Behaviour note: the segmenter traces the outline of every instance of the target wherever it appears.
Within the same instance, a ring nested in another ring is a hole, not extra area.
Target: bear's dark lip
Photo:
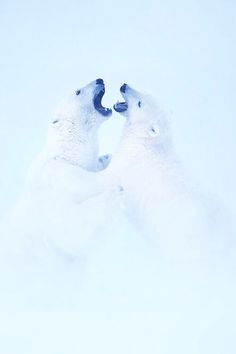
[[[123,112],[127,111],[128,107],[128,103],[126,101],[122,102],[120,102],[118,101],[113,107],[115,111],[119,113],[123,113]]]
[[[128,86],[127,84],[123,84],[120,88],[121,95],[123,96],[124,100],[123,102],[119,102],[119,101],[115,104],[113,106],[114,110],[119,113],[122,113],[128,110],[128,104],[126,96],[126,93]]]
[[[103,84],[101,88],[96,94],[95,94],[93,99],[94,107],[98,112],[104,116],[108,116],[112,114],[112,110],[109,108],[104,107],[102,104],[102,99],[105,93],[105,88]]]

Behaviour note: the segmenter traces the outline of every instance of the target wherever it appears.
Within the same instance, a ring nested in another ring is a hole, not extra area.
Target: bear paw
[[[98,162],[98,170],[100,171],[107,168],[111,160],[112,156],[111,154],[105,154],[107,155],[103,155],[99,157]]]

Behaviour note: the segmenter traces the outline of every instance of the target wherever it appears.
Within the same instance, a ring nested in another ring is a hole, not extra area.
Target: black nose
[[[121,87],[120,90],[122,93],[125,93],[127,88],[127,84],[124,83]]]
[[[96,80],[96,84],[104,84],[104,83],[103,79],[100,78]]]

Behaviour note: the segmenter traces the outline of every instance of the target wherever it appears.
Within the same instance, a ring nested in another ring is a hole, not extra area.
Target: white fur
[[[55,116],[50,124],[46,143],[42,151],[30,167],[22,199],[15,209],[2,232],[6,243],[19,254],[26,251],[34,257],[37,253],[41,254],[47,250],[73,257],[84,252],[93,239],[101,234],[99,230],[100,224],[99,218],[106,218],[108,214],[112,217],[112,211],[116,204],[110,196],[109,192],[105,193],[105,186],[103,180],[98,171],[106,167],[110,161],[110,156],[106,155],[102,157],[98,157],[98,142],[97,133],[100,126],[106,119],[94,107],[93,101],[94,95],[101,88],[95,81],[80,89],[80,94],[76,96],[76,91],[69,94],[64,100],[58,109]],[[95,212],[93,197],[99,205]],[[119,190],[115,189],[113,193],[119,195]],[[92,229],[91,224],[96,229],[97,235]]]
[[[176,158],[172,145],[168,121],[162,110],[148,97],[128,87],[123,95],[128,105],[128,109],[123,114],[126,118],[123,134],[118,152],[114,157],[108,170],[125,189],[127,197],[126,202],[126,211],[128,216],[143,233],[154,241],[159,251],[159,255],[173,259],[178,258],[179,260],[204,258],[210,253],[214,256],[229,249],[229,231],[226,223],[222,223],[220,219],[223,215],[212,204],[209,198],[201,194],[191,181]]]

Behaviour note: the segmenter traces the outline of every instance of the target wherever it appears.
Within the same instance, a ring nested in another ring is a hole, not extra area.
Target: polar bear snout
[[[102,99],[105,93],[105,85],[103,80],[101,79],[97,79],[96,82],[96,87],[93,99],[93,102],[95,110],[103,116],[105,117],[109,117],[112,113],[112,110],[109,108],[104,107],[102,104]]]
[[[127,88],[127,84],[125,82],[120,88],[120,90],[122,93],[126,93]]]
[[[96,80],[96,84],[99,85],[104,85],[104,83],[103,79],[100,78]]]
[[[119,100],[116,104],[115,103],[113,107],[115,111],[119,113],[123,113],[127,111],[128,109],[128,104],[126,94],[129,87],[128,86],[125,82],[120,88],[120,91],[122,95],[125,100],[124,102],[119,102]]]

